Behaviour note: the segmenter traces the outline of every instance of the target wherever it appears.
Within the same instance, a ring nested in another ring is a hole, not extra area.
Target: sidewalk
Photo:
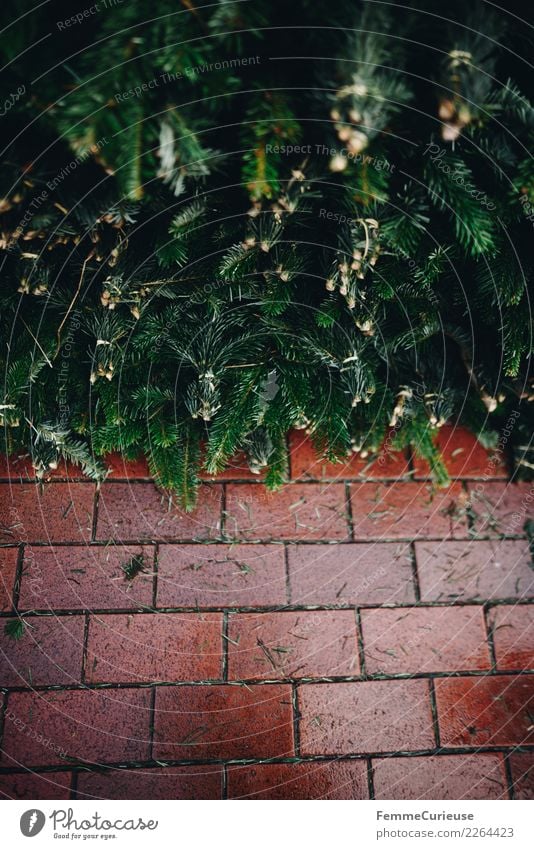
[[[449,489],[432,491],[424,464],[402,455],[386,455],[371,464],[356,457],[344,466],[318,461],[302,433],[292,435],[290,481],[274,495],[243,464],[202,485],[197,511],[188,515],[171,508],[153,485],[143,462],[126,464],[114,457],[112,474],[97,494],[94,485],[61,468],[40,496],[27,463],[0,463],[0,681],[3,715],[0,767],[0,795],[9,798],[232,798],[521,799],[534,797],[534,570],[524,523],[533,516],[534,484],[507,484],[507,474],[468,434],[443,428],[441,439],[454,479]],[[26,623],[18,640],[3,630],[17,609]]]

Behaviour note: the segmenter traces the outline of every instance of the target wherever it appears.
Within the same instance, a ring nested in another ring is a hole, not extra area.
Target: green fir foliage
[[[156,484],[188,510],[193,509],[201,475],[216,476],[239,451],[272,488],[288,477],[287,434],[293,427],[305,431],[323,454],[336,461],[352,451],[371,461],[386,437],[390,451],[409,446],[428,462],[438,485],[449,479],[435,442],[439,427],[450,420],[466,423],[485,445],[495,447],[512,410],[521,412],[508,444],[519,476],[532,472],[532,240],[534,221],[534,180],[530,154],[534,137],[534,110],[527,96],[523,35],[509,14],[483,3],[452,2],[444,18],[442,2],[377,4],[360,0],[330,9],[312,2],[158,2],[153,16],[135,2],[115,3],[85,18],[82,5],[55,1],[51,7],[7,0],[6,15],[14,22],[2,44],[4,79],[0,317],[0,415],[5,451],[30,453],[39,480],[68,460],[97,482],[106,478],[106,454],[145,455]]]

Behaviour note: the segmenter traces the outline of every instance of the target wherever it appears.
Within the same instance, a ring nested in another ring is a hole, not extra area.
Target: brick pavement
[[[534,504],[534,485],[507,483],[506,470],[461,429],[444,428],[439,438],[454,480],[446,490],[433,490],[425,464],[398,453],[336,465],[318,459],[302,432],[292,434],[289,480],[278,493],[269,494],[239,459],[221,478],[203,482],[197,511],[187,515],[169,504],[150,482],[145,464],[110,457],[111,474],[98,492],[71,468],[61,467],[41,494],[31,479],[31,466],[23,460],[0,462],[0,696],[2,700],[0,795],[9,798],[227,798],[526,799],[534,796],[534,570],[525,525]],[[6,624],[20,615],[25,625],[18,640],[4,631]]]

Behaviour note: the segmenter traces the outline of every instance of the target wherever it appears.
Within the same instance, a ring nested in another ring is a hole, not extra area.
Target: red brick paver
[[[525,522],[534,515],[534,483],[510,483],[485,482],[469,485],[470,509],[474,519],[474,530],[479,536],[524,535]]]
[[[534,727],[532,723],[532,713],[534,709],[534,677],[515,678],[508,676],[494,676],[495,677],[441,679],[435,682],[438,716],[442,745],[454,747],[461,746],[517,746],[534,743]]]
[[[472,433],[463,427],[455,426],[445,426],[439,429],[435,441],[446,465],[449,475],[453,478],[475,479],[479,478],[485,481],[489,479],[506,479],[508,475],[505,461],[502,452],[485,449]],[[415,453],[414,460],[414,470],[416,479],[422,477],[430,477],[430,470],[428,464]]]
[[[399,484],[351,484],[351,499],[354,539],[359,540],[374,539],[381,540],[405,538],[430,538],[464,537],[467,532],[467,517],[466,512],[467,496],[459,484],[452,484],[448,489],[440,490],[427,483],[410,482]]]
[[[218,614],[186,614],[168,614],[161,623],[157,614],[138,615],[124,614],[90,617],[86,666],[86,681],[93,683],[144,683],[168,681],[215,679],[222,676],[222,616]]]
[[[409,799],[413,800],[426,799],[499,799],[508,798],[506,777],[502,755],[498,754],[479,753],[475,755],[452,755],[378,759],[373,760],[375,798],[380,799]]]
[[[250,679],[309,678],[358,675],[359,669],[355,614],[351,611],[301,611],[295,612],[230,615],[228,635],[229,650],[229,679]]]
[[[31,478],[35,478],[35,471],[32,464],[31,458],[29,454],[13,455],[7,456],[0,453],[0,478],[7,481],[12,480]]]
[[[33,465],[31,455],[27,453],[23,453],[7,456],[0,454],[0,479],[7,481],[14,480],[19,482],[31,480],[36,481],[36,470]],[[70,479],[75,478],[84,479],[80,469],[72,464],[63,460],[59,460],[58,465],[56,469],[49,469],[47,473],[47,479]]]
[[[73,760],[93,764],[147,759],[149,752],[150,692],[144,689],[122,689],[118,690],[71,690],[40,692],[16,692],[10,694],[4,720],[3,750],[0,759],[0,766],[34,766],[72,763]]]
[[[234,799],[368,799],[367,767],[364,761],[322,761],[297,763],[263,764],[247,766],[230,766],[228,772],[228,797]]]
[[[72,782],[72,773],[66,772],[47,772],[42,774],[25,772],[0,775],[0,799],[32,799],[66,800],[70,798],[70,790]]]
[[[222,767],[215,765],[195,765],[150,769],[142,768],[127,770],[123,769],[104,772],[83,772],[79,775],[77,787],[77,799],[123,799],[127,800],[166,799],[222,799]]]
[[[158,492],[152,484],[134,483],[110,483],[102,485],[98,510],[97,539],[113,539],[121,542],[144,540],[191,539],[197,540],[210,539],[220,536],[220,512],[222,500],[222,491],[219,485],[206,485],[201,488],[197,508],[189,514],[169,503],[168,497]]]
[[[216,474],[211,474],[202,469],[199,475],[201,480],[210,481],[245,481],[249,480],[258,481],[264,478],[266,470],[261,470],[259,474],[253,473],[250,469],[244,452],[239,452],[233,459],[225,469]]]
[[[34,483],[14,484],[0,484],[0,543],[44,541],[90,541],[91,535],[95,486],[88,483],[53,483],[45,485],[42,492]]]
[[[334,463],[317,456],[311,440],[300,432],[296,431],[290,435],[289,446],[292,477],[296,479],[312,480],[339,479],[364,479],[368,480],[377,479],[399,479],[410,475],[410,468],[406,452],[400,452],[389,450],[383,450],[376,456],[368,456],[363,458],[358,454],[352,454],[343,461]]]
[[[353,455],[338,465],[317,457],[303,432],[291,434],[287,484],[270,494],[240,455],[230,470],[201,485],[197,510],[186,514],[153,486],[144,459],[126,463],[118,454],[106,458],[110,475],[99,491],[73,466],[60,466],[41,492],[28,457],[0,467],[0,560],[0,796],[19,799],[467,799],[534,798],[534,573],[528,521],[534,517],[533,484],[506,484],[504,465],[461,428],[442,428],[436,435],[454,483],[439,490],[418,458],[385,450],[375,458]]]
[[[125,609],[146,607],[152,605],[154,564],[154,547],[150,546],[63,546],[26,548],[23,561],[19,606],[21,610],[46,609]],[[130,580],[124,570],[132,560],[138,561],[140,569]]]
[[[0,633],[0,680],[3,686],[13,687],[64,684],[75,684],[79,682],[82,668],[85,620],[83,616],[62,616],[28,617],[23,620],[25,626],[21,637],[15,639],[4,632]],[[12,619],[5,619],[5,623],[16,621]]]
[[[534,669],[534,605],[519,605],[509,606],[503,605],[492,609],[489,617],[492,628],[497,668],[504,670],[517,670]]]
[[[301,751],[305,754],[344,754],[382,752],[400,749],[406,751],[433,748],[434,740],[429,696],[428,681],[374,681],[347,683],[302,685],[298,689],[299,704],[301,715]]]
[[[132,460],[127,460],[121,455],[117,453],[112,453],[102,459],[108,471],[107,480],[115,480],[150,479],[150,474],[147,461],[142,457]]]
[[[296,540],[349,539],[348,517],[345,501],[345,488],[342,483],[327,484],[294,484],[286,486],[276,493],[270,493],[263,487],[251,484],[228,484],[226,493],[226,532],[229,537],[245,540],[273,539]]]
[[[509,760],[512,779],[513,793],[513,798],[519,799],[530,800],[534,799],[534,752],[516,752],[511,755]]]
[[[528,541],[519,540],[490,540],[492,541],[440,542],[416,542],[415,547],[422,601],[447,602],[500,599],[522,599],[534,596],[534,575]]]
[[[198,686],[165,687],[157,690],[155,710],[154,757],[159,760],[166,758],[199,760],[212,759],[287,757],[294,755],[291,687],[287,685],[265,685],[246,687],[229,685],[216,687],[202,685]]]
[[[389,604],[415,601],[415,588],[413,580],[411,548],[404,543],[374,543],[370,544],[308,545],[292,545],[288,547],[289,579],[292,604],[305,605],[332,605]]]
[[[236,545],[214,544],[210,545],[160,545],[158,557],[158,589],[157,602],[159,607],[193,607],[208,608],[283,605],[287,600],[284,548],[279,545]]]
[[[492,668],[482,608],[466,607],[418,608],[363,610],[361,616],[366,669],[369,674],[385,674],[394,675],[400,673],[471,671]]]

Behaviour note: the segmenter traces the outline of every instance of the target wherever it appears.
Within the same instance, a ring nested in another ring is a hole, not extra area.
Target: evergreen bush
[[[176,494],[186,509],[193,508],[200,467],[215,475],[242,449],[253,471],[266,468],[268,486],[279,486],[286,473],[286,435],[291,428],[306,428],[321,452],[334,459],[353,451],[375,453],[385,438],[397,448],[409,445],[429,460],[438,484],[448,480],[434,437],[446,420],[466,423],[486,446],[511,446],[517,474],[530,473],[533,396],[531,301],[533,272],[534,180],[530,151],[534,133],[534,110],[527,97],[532,39],[515,13],[484,2],[342,2],[330,8],[313,0],[221,0],[207,4],[161,0],[149,7],[129,0],[35,4],[6,1],[3,52],[2,137],[1,420],[7,454],[28,450],[40,478],[65,457],[97,480],[105,477],[105,453],[145,454],[158,484]]]

